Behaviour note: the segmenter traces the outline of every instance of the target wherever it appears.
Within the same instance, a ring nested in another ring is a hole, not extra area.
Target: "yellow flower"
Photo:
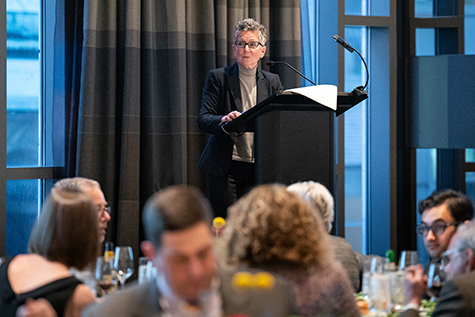
[[[247,272],[239,272],[235,274],[234,275],[232,279],[232,284],[235,289],[241,290],[246,289],[251,287],[251,281],[253,277],[251,273]]]
[[[213,219],[213,227],[217,228],[215,229],[219,229],[223,227],[224,227],[226,222],[224,218],[220,217],[217,217]]]
[[[275,280],[273,276],[270,273],[266,272],[259,272],[255,274],[254,279],[254,287],[258,289],[265,290],[267,290],[273,288],[275,284]]]

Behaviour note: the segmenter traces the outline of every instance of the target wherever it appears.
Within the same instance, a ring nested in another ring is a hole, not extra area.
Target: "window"
[[[25,252],[31,229],[38,216],[44,197],[51,187],[53,174],[52,147],[51,117],[52,101],[46,97],[52,95],[53,47],[56,5],[55,1],[26,0],[6,0],[6,7],[2,13],[5,17],[6,28],[2,30],[6,36],[0,37],[6,40],[6,56],[1,56],[6,62],[6,68],[1,74],[5,78],[6,104],[6,111],[0,119],[6,126],[6,135],[0,136],[6,146],[6,157],[0,159],[0,164],[7,167],[7,172],[0,177],[2,192],[0,217],[6,225],[0,228],[0,255],[14,255]],[[64,129],[60,126],[54,134],[62,137]],[[64,139],[60,137],[60,143],[64,144]],[[63,163],[59,159],[59,166]]]

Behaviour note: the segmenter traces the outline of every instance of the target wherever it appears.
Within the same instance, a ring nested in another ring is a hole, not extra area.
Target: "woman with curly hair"
[[[353,288],[344,269],[341,264],[335,261],[328,245],[328,235],[323,226],[321,218],[313,206],[296,194],[288,191],[280,184],[258,186],[228,209],[227,225],[224,234],[224,239],[227,251],[228,261],[232,264],[239,264],[264,270],[277,275],[283,276],[292,286],[295,293],[298,308],[302,316],[360,316],[353,294]]]

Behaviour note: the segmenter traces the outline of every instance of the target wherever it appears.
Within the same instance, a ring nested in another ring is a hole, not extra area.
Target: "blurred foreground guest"
[[[468,223],[461,225],[450,241],[449,249],[442,254],[442,259],[449,281],[442,288],[439,300],[435,309],[431,316],[436,317],[475,316],[475,219]],[[419,316],[418,309],[422,298],[427,289],[427,276],[423,274],[422,266],[411,266],[408,271],[405,282],[407,299],[409,303],[408,308],[400,317],[406,317]]]
[[[94,298],[90,290],[68,272],[68,268],[73,267],[81,269],[95,261],[99,244],[97,231],[97,214],[90,197],[77,189],[72,188],[53,189],[43,207],[38,221],[33,228],[28,245],[29,254],[20,255],[7,259],[0,267],[0,316],[4,317],[15,316],[18,307],[30,299],[44,298],[49,302],[58,316],[79,316],[82,309],[94,302]],[[50,315],[55,316],[48,305],[42,305],[45,301],[33,302],[29,301],[23,309],[28,309],[30,305],[49,311]]]
[[[239,292],[231,286],[232,273],[218,272],[214,249],[214,240],[210,229],[212,216],[210,204],[204,196],[196,189],[184,186],[172,186],[153,195],[147,202],[143,211],[143,222],[147,241],[142,242],[141,247],[144,255],[151,259],[158,270],[158,277],[147,283],[133,286],[115,293],[104,302],[85,311],[84,316],[112,317],[123,316],[205,316],[210,317],[237,314],[252,316],[290,316],[293,312],[293,295],[287,286],[277,279],[274,288],[260,292],[245,291]]]
[[[339,263],[335,261],[328,246],[328,236],[316,209],[296,194],[287,191],[285,187],[280,185],[265,185],[257,187],[230,207],[227,223],[224,233],[224,237],[230,261],[247,265],[254,268],[262,269],[287,279],[293,287],[300,316],[359,316],[360,314],[353,296],[353,289],[344,268]]]
[[[328,189],[323,185],[317,182],[309,181],[295,183],[287,187],[288,191],[298,194],[312,203],[322,219],[324,227],[329,234],[332,228],[332,223],[334,219],[334,201],[332,196]],[[340,262],[347,272],[355,292],[359,290],[360,283],[358,259],[350,244],[343,237],[329,235],[329,243],[335,257],[335,260]]]

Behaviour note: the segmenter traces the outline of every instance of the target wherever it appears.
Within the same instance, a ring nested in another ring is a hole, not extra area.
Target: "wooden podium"
[[[350,93],[338,93],[336,111],[302,95],[286,92],[286,91],[274,94],[244,113],[236,119],[223,125],[222,129],[229,134],[237,134],[247,132],[254,132],[255,166],[256,184],[275,183],[281,183],[287,185],[300,181],[312,180],[320,182],[333,192],[334,180],[335,153],[334,126],[335,116],[339,115],[367,98],[366,91],[356,89]]]

